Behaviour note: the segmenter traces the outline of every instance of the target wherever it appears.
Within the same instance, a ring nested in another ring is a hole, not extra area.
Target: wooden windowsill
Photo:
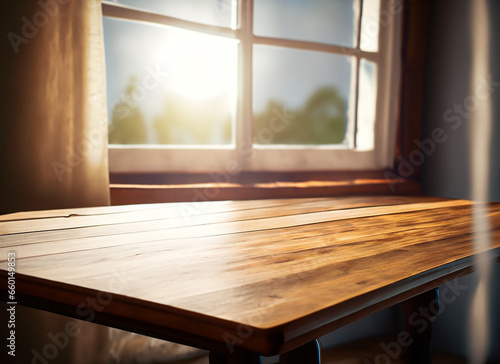
[[[383,172],[343,172],[334,174],[326,173],[312,173],[300,174],[290,173],[286,175],[269,173],[257,175],[253,174],[240,175],[229,180],[207,175],[185,176],[174,175],[150,176],[111,176],[110,192],[112,205],[174,202],[200,202],[214,200],[236,200],[286,198],[342,196],[351,195],[417,195],[421,193],[419,183],[408,179],[394,179],[388,180],[384,177]]]

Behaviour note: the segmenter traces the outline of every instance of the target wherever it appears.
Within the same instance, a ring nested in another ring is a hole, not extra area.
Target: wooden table
[[[21,213],[0,216],[0,269],[2,300],[6,297],[8,251],[16,251],[16,303],[209,350],[211,363],[259,363],[259,356],[281,355],[283,363],[304,362],[299,355],[310,355],[317,360],[316,338],[378,310],[412,297],[426,297],[425,293],[446,281],[470,272],[474,253],[471,229],[471,202],[421,197],[358,197],[159,204],[76,209]],[[492,254],[500,256],[500,204],[490,204],[487,208],[491,220]]]

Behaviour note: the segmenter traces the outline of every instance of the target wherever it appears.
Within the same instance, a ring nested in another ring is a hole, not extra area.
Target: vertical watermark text
[[[7,291],[8,296],[7,309],[7,348],[7,352],[9,356],[15,357],[16,353],[16,304],[17,306],[16,297],[16,283],[15,279],[16,271],[16,255],[15,251],[9,251],[7,258],[8,271],[7,273],[8,277],[7,284],[8,284]]]

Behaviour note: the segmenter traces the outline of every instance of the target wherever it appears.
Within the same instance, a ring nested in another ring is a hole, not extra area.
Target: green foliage
[[[146,126],[143,115],[134,101],[133,96],[137,86],[136,78],[132,76],[129,81],[124,98],[114,106],[112,114],[112,121],[109,130],[109,144],[143,144],[147,142],[147,137]]]
[[[338,144],[343,143],[345,138],[347,121],[345,100],[341,97],[336,88],[332,87],[322,87],[315,91],[304,104],[301,108],[294,110],[289,110],[280,102],[272,99],[268,104],[264,112],[254,116],[255,134],[255,142],[259,144]],[[272,129],[274,120],[278,112],[283,112],[284,109],[289,116],[286,127],[272,133],[267,133],[265,138],[259,138],[265,129]]]
[[[280,101],[270,100],[265,110],[261,113],[254,115],[255,142],[259,144],[303,144],[307,145],[324,144],[339,144],[344,142],[347,122],[346,103],[335,87],[322,87],[315,91],[301,107],[291,111]],[[193,101],[169,92],[165,97],[164,107],[162,112],[153,117],[152,124],[156,144],[191,144],[196,145],[219,144],[227,144],[231,142],[231,117],[227,111],[228,100],[223,97]],[[136,77],[131,77],[123,98],[114,106],[110,128],[109,139],[110,144],[144,144],[148,142],[145,120],[138,104],[134,102],[134,93],[137,88]]]

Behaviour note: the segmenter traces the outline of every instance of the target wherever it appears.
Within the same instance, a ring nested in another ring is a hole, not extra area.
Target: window
[[[121,0],[117,2],[103,2],[108,102],[110,126],[110,172],[145,172],[278,171],[380,169],[393,165],[398,90],[401,4],[396,1],[382,0],[311,0],[307,1],[265,0],[149,0]]]

